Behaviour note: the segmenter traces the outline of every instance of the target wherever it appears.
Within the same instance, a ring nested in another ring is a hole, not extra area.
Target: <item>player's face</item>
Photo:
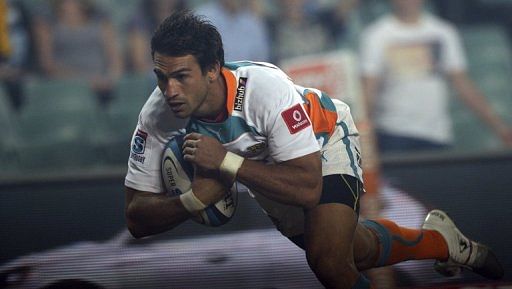
[[[173,57],[160,54],[156,52],[154,55],[154,71],[158,80],[158,85],[175,116],[179,118],[186,118],[192,116],[199,117],[207,113],[208,107],[204,104],[209,92],[209,88],[208,73],[203,73],[195,57],[190,55],[179,57]]]

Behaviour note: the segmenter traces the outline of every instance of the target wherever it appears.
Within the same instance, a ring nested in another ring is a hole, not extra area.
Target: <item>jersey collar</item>
[[[234,102],[236,93],[237,85],[236,77],[233,73],[233,72],[228,69],[224,67],[223,67],[221,72],[224,77],[226,84],[226,91],[227,95],[226,100],[226,108],[229,116],[232,112],[234,108]]]

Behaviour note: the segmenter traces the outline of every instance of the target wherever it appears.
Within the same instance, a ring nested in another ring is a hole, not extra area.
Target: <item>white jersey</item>
[[[277,163],[301,157],[317,151],[322,151],[323,175],[334,174],[349,174],[362,180],[359,162],[359,146],[357,138],[358,133],[354,125],[347,105],[341,102],[334,102],[326,95],[316,89],[306,88],[294,84],[285,73],[273,65],[266,63],[245,61],[229,63],[221,70],[227,84],[227,95],[226,108],[229,116],[222,122],[214,123],[191,118],[186,127],[186,132],[196,132],[215,138],[221,142],[227,150],[252,160],[260,160],[266,163]],[[125,185],[138,190],[159,193],[165,192],[160,173],[161,155],[167,141],[178,126],[158,87],[152,94],[140,113],[138,125],[134,134]],[[303,232],[303,215],[302,208],[280,204],[267,198],[253,190],[252,194],[275,223],[280,231],[287,236],[297,235]]]

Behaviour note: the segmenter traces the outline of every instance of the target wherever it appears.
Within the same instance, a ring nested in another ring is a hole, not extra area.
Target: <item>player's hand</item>
[[[192,189],[197,198],[201,200],[205,204],[213,204],[219,201],[224,198],[226,193],[229,189],[221,180],[204,175],[201,170],[196,169],[194,175],[194,179],[192,183]]]
[[[183,154],[185,160],[190,162],[200,170],[203,170],[207,174],[217,174],[220,166],[227,152],[226,150],[218,140],[198,133],[190,133],[184,137]]]

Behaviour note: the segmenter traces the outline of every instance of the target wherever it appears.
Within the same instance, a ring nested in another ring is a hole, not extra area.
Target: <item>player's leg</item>
[[[433,210],[427,216],[421,229],[414,229],[402,227],[390,220],[382,219],[364,221],[357,226],[354,237],[354,256],[358,270],[364,270],[369,268],[389,265],[408,260],[436,259],[436,270],[445,275],[452,276],[459,271],[461,267],[467,268],[489,279],[500,279],[503,275],[503,269],[495,255],[488,247],[473,241],[464,236],[457,228],[451,219],[443,212],[439,210]],[[375,242],[371,243],[371,234]]]
[[[375,220],[366,220],[358,224],[354,240],[354,246],[355,250],[354,255],[359,270],[364,270],[372,268],[394,264],[408,260],[434,259],[441,260],[446,260],[448,257],[448,251],[446,243],[443,238],[439,233],[430,230],[412,229],[399,226],[391,220],[383,219],[377,219]]]
[[[322,284],[328,288],[351,288],[356,281],[359,274],[353,260],[353,249],[352,245],[353,235],[357,221],[357,217],[352,209],[347,206],[339,204],[322,204],[306,213],[305,234],[305,246],[307,259],[310,266]]]
[[[359,195],[363,186],[356,178],[344,175],[332,175],[324,177],[322,197],[318,206],[311,210],[305,212],[305,232],[304,237],[307,259],[310,266],[322,284],[328,288],[371,288],[369,282],[359,272],[354,262],[354,254],[353,241],[358,219]]]

